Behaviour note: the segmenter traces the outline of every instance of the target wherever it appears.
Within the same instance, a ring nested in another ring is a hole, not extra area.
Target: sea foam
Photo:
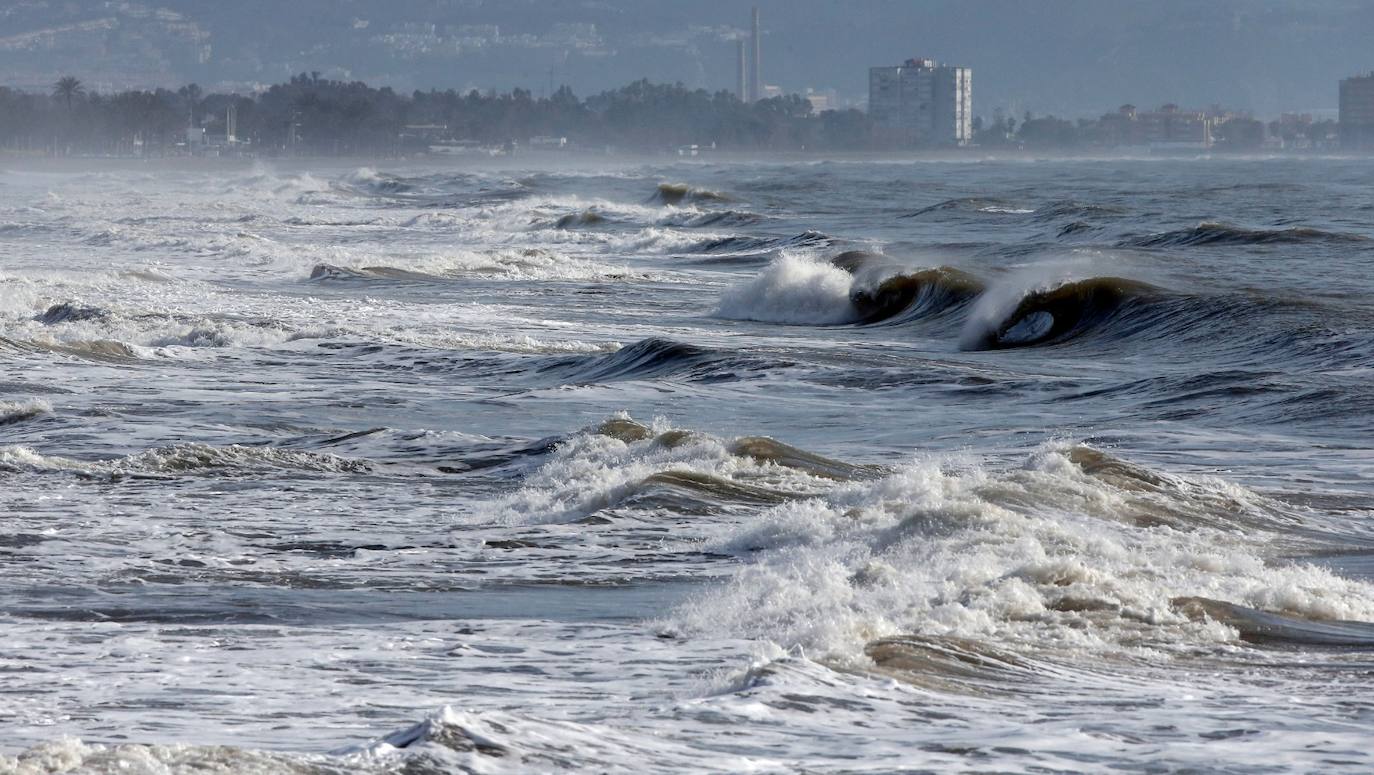
[[[842,269],[807,254],[783,251],[756,277],[726,291],[716,311],[717,316],[730,319],[781,323],[822,325],[852,322],[856,316],[850,300],[852,276]]]

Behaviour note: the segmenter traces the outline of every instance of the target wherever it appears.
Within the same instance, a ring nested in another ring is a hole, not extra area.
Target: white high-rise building
[[[970,143],[972,135],[971,69],[941,65],[931,59],[910,59],[902,65],[893,67],[875,67],[870,69],[869,113],[875,128],[892,142],[908,145],[941,146],[960,146]]]

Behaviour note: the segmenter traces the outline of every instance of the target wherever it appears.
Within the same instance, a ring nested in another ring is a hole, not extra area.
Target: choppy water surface
[[[1369,160],[608,165],[561,168],[124,168],[98,172],[11,170],[0,174],[0,625],[0,770],[59,771],[435,772],[968,769],[1006,771],[1145,769],[1369,771],[1374,709],[1374,382],[1374,191]]]

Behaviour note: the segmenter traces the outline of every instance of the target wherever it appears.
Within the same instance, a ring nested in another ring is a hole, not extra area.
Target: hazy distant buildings
[[[931,59],[910,59],[902,65],[893,67],[874,67],[870,69],[869,113],[876,132],[887,142],[907,146],[965,146],[972,137],[971,69],[941,65]]]
[[[783,96],[783,91],[781,87],[764,83],[762,79],[761,66],[761,29],[759,8],[753,7],[751,18],[751,33],[747,42],[742,37],[738,41],[738,95],[741,101],[748,103]]]
[[[1177,105],[1167,104],[1155,111],[1138,111],[1134,105],[1122,105],[1116,112],[1103,115],[1098,123],[1101,143],[1109,147],[1147,147],[1155,149],[1206,149],[1212,146],[1213,119],[1205,113],[1181,110]]]
[[[1347,78],[1341,81],[1339,87],[1339,131],[1341,147],[1346,149],[1369,150],[1374,149],[1374,72],[1366,75]]]
[[[755,6],[752,10],[752,20],[751,53],[752,65],[750,73],[750,87],[747,102],[755,102],[762,98],[761,51],[761,40],[760,17],[759,9]]]
[[[829,110],[833,110],[838,108],[838,93],[834,90],[817,91],[808,87],[805,94],[804,98],[811,104],[813,113],[817,114]]]
[[[737,73],[737,90],[736,94],[741,101],[747,101],[749,90],[748,72],[749,74],[747,47],[746,41],[741,37],[737,42],[738,46]]]
[[[738,51],[737,94],[740,100],[747,103],[755,102],[765,97],[761,71],[761,33],[759,8],[753,7],[751,18],[751,33],[748,39],[741,37],[738,41]]]

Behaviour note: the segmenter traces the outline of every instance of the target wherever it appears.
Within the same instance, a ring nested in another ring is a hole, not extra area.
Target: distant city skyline
[[[228,5],[200,0],[156,0],[146,3],[14,3],[0,10],[0,80],[11,86],[42,88],[69,71],[97,90],[200,82],[205,88],[262,86],[309,71],[398,88],[529,89],[537,95],[565,83],[584,96],[643,77],[717,91],[739,91],[740,41],[751,39],[750,8],[761,9],[761,83],[792,93],[833,93],[836,106],[865,102],[869,69],[918,57],[958,63],[979,73],[973,114],[988,117],[997,109],[1018,117],[1026,111],[1072,118],[1097,116],[1125,102],[1150,107],[1172,102],[1193,110],[1218,105],[1268,118],[1292,111],[1335,116],[1339,79],[1374,69],[1374,58],[1362,36],[1374,26],[1374,4],[1341,0],[1169,0],[1148,4],[1111,0],[931,0],[927,2],[810,0],[703,0],[688,7],[665,0],[507,0],[428,0],[409,2],[301,0],[288,6],[257,0]]]

